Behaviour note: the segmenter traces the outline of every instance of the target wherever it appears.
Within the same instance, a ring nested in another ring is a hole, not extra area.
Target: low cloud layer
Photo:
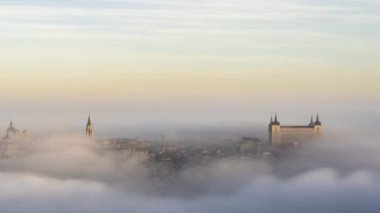
[[[0,204],[4,212],[375,212],[380,206],[376,200],[380,195],[380,165],[380,145],[376,144],[379,136],[349,136],[327,137],[315,145],[285,152],[280,160],[270,161],[255,160],[248,158],[226,158],[207,164],[196,166],[180,171],[172,181],[165,181],[152,178],[146,166],[147,158],[146,154],[133,154],[105,152],[90,145],[85,139],[75,136],[64,136],[54,137],[31,143],[33,153],[24,157],[13,159],[1,159],[0,164]]]

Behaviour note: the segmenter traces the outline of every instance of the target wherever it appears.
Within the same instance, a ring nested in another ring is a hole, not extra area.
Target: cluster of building
[[[194,163],[205,162],[224,157],[247,156],[265,158],[275,158],[277,150],[282,147],[293,147],[309,143],[321,137],[322,131],[322,124],[317,114],[316,120],[312,117],[309,124],[305,125],[281,125],[277,116],[271,118],[268,128],[269,140],[261,140],[257,138],[248,137],[244,137],[240,140],[223,141],[211,143],[200,143],[196,144],[189,142],[183,142],[172,144],[156,141],[145,141],[137,139],[114,139],[101,141],[97,140],[104,150],[118,151],[137,153],[135,152],[148,154],[150,160],[165,165],[170,165],[169,168],[181,168]],[[27,140],[30,136],[29,130],[25,129],[21,131],[14,127],[13,121],[11,121],[4,137],[0,141],[0,157],[16,156],[21,155],[24,151],[25,146],[22,142]],[[94,128],[90,116],[88,116],[85,131],[86,136],[90,139],[94,141]]]
[[[273,120],[273,115],[270,120],[268,131],[269,135],[268,143],[275,146],[278,145],[295,145],[295,146],[304,144],[320,138],[322,133],[322,124],[319,118],[319,115],[316,116],[316,122],[312,116],[309,124],[305,125],[281,125],[276,114]],[[94,130],[92,122],[89,115],[87,122],[85,131],[87,136],[92,139],[93,137]],[[254,142],[261,141],[255,137],[254,139],[245,137],[247,138],[243,138],[243,141],[247,142],[248,141]]]
[[[170,181],[175,180],[178,171],[200,165],[207,165],[219,159],[230,158],[240,159],[245,158],[272,160],[280,159],[287,153],[285,147],[290,147],[292,151],[294,147],[309,143],[321,137],[322,131],[322,124],[317,114],[316,120],[312,117],[310,123],[306,125],[281,125],[276,114],[270,121],[268,128],[269,140],[262,140],[252,137],[244,137],[240,139],[233,140],[205,141],[200,142],[188,141],[149,141],[138,139],[120,139],[98,140],[94,140],[94,127],[90,116],[88,116],[85,129],[85,133],[89,140],[94,142],[94,147],[99,153],[103,153],[109,156],[117,156],[117,159],[124,160],[129,157],[144,156],[144,163],[153,178]],[[29,137],[29,130],[25,129],[21,131],[17,129],[11,121],[4,137],[0,141],[0,158],[11,158],[24,156],[32,152],[33,148],[29,143],[25,143]]]
[[[288,150],[301,145],[310,143],[315,140],[321,137],[322,129],[322,124],[317,114],[316,121],[312,117],[310,123],[306,125],[281,125],[278,119],[277,114],[271,120],[269,124],[269,140],[262,140],[252,137],[244,137],[240,140],[202,141],[204,142],[182,141],[147,141],[139,139],[116,139],[97,141],[100,146],[102,151],[108,151],[112,153],[121,153],[130,156],[136,154],[144,154],[148,159],[146,165],[149,167],[153,177],[168,179],[176,175],[175,171],[198,165],[206,164],[218,159],[227,158],[237,158],[247,157],[257,159],[273,160],[278,159]],[[86,126],[86,135],[93,140],[93,125],[89,116]]]
[[[147,141],[139,139],[122,139],[98,140],[97,142],[100,146],[98,147],[100,152],[105,152],[111,154],[116,154],[127,157],[144,155],[146,157],[145,166],[150,170],[152,178],[158,178],[168,180],[175,177],[177,171],[199,165],[203,165],[211,162],[217,159],[240,157],[240,145],[238,141],[233,140],[211,141],[196,142],[192,141]]]

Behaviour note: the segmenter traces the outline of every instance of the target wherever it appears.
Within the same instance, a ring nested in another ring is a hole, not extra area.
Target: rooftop
[[[303,126],[281,126],[281,128],[314,128],[314,126],[305,125]]]

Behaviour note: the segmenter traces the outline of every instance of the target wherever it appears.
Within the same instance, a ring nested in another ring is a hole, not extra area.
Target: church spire
[[[90,115],[89,114],[86,126],[86,135],[91,138],[92,138],[93,134],[93,127]]]
[[[87,125],[92,125],[91,118],[89,114],[88,118]]]

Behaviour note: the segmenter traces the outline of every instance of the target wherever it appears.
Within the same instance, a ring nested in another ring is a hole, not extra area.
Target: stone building
[[[322,124],[319,119],[319,115],[317,115],[315,123],[313,120],[313,117],[308,125],[295,126],[287,125],[282,125],[278,120],[277,115],[275,115],[274,121],[272,117],[269,126],[269,141],[274,145],[297,145],[309,142],[321,136]]]
[[[9,126],[6,131],[6,135],[2,138],[0,138],[0,159],[5,158],[11,158],[24,156],[28,153],[30,152],[29,145],[29,143],[24,143],[29,140],[30,135],[29,130],[25,129],[21,131],[14,127],[13,122],[11,121]]]
[[[241,155],[248,155],[255,154],[258,150],[259,146],[261,142],[260,139],[256,138],[247,137],[243,137],[241,142],[240,143],[239,151]]]
[[[10,125],[7,130],[4,139],[9,140],[26,139],[28,139],[30,135],[29,130],[25,129],[21,132],[19,131],[21,130],[16,129],[13,124],[13,120],[12,122],[11,120]]]

